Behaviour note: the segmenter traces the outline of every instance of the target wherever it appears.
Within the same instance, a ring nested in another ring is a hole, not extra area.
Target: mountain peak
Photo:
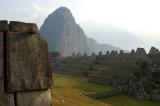
[[[85,34],[83,30],[76,22],[71,12],[68,8],[64,7],[61,7],[57,9],[47,17],[40,29],[41,34],[45,36],[44,37],[47,41],[48,42],[49,50],[52,51],[60,52],[62,55],[63,56],[68,56],[72,54],[73,52],[76,53],[80,52],[81,54],[88,53],[86,54],[90,54],[93,52],[97,53],[97,52],[101,51],[98,49],[104,49],[104,45],[103,47],[100,45],[94,40],[88,38]],[[106,47],[105,50],[116,49],[118,48],[112,47],[111,47],[107,45],[107,49]]]
[[[66,7],[60,7],[55,10],[55,11],[68,12],[69,11],[70,13],[70,10]]]
[[[60,15],[69,16],[73,17],[71,11],[66,7],[60,7],[54,11],[53,14]]]

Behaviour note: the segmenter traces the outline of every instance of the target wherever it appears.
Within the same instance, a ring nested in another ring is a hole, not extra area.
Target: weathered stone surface
[[[50,71],[49,57],[47,43],[39,36],[41,35],[35,34],[29,35],[28,33],[20,32],[10,32],[7,36],[7,85],[6,90],[9,92],[29,91],[41,90],[50,88],[52,84],[52,75]]]
[[[154,47],[151,47],[150,52],[149,50],[149,54],[160,54],[160,51]]]
[[[51,97],[50,90],[45,90],[47,91],[37,91],[33,92],[19,93],[17,95],[17,106],[52,106],[51,101]]]
[[[3,62],[4,58],[3,55],[4,57],[3,53],[4,49],[3,51],[3,42],[4,44],[3,39],[3,32],[0,32],[0,106],[14,106],[14,98],[13,94],[9,94],[5,93],[4,86],[4,73],[3,75],[4,71],[4,60]]]
[[[0,106],[15,106],[14,103],[14,95],[12,94],[5,93],[4,86],[4,82],[3,78],[0,78]]]
[[[137,56],[146,56],[146,52],[144,48],[137,48],[136,53]]]
[[[0,32],[8,31],[9,27],[8,29],[8,21],[0,21]]]
[[[27,24],[23,22],[14,21],[10,21],[9,28],[10,31],[13,32],[27,32]]]
[[[38,33],[39,33],[37,25],[33,23],[27,23],[15,21],[11,21],[9,26],[9,30],[12,32],[27,32],[31,34]]]
[[[37,33],[39,33],[37,25],[33,23],[27,23],[27,32],[32,34]]]

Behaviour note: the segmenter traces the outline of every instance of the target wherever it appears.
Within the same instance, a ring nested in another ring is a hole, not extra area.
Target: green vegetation
[[[96,84],[88,82],[86,78],[84,77],[76,77],[64,75],[56,74],[54,74],[54,87],[51,91],[51,92],[53,96],[53,105],[56,106],[160,106],[160,102],[147,101],[141,100],[136,99],[132,97],[123,95],[115,96],[107,98],[97,100],[91,99],[86,96],[82,95],[82,93],[91,93],[95,92],[97,93],[101,92],[105,92],[109,91],[113,89],[112,87],[108,87],[101,85]]]
[[[79,82],[76,84],[76,88],[82,91],[82,92],[89,93],[99,93],[108,92],[113,90],[113,87],[101,85],[89,82],[88,82],[86,78],[81,78],[77,80]]]
[[[123,80],[127,79],[130,73],[131,73],[130,69],[134,66],[130,65],[127,65],[127,68],[126,65],[93,65],[93,70],[89,72],[94,73],[90,75],[95,75],[90,77],[95,77],[99,79],[105,80],[109,79],[108,80],[116,78],[116,79]]]
[[[81,65],[83,64],[61,64],[61,67],[63,67],[63,69],[68,70],[78,71],[86,69],[88,69],[88,65],[83,65],[85,64]]]
[[[109,104],[113,106],[160,106],[160,102],[147,101],[143,100],[139,100],[129,96],[123,95],[118,95],[120,96],[115,96],[103,99],[101,99],[99,100],[105,103]]]
[[[66,86],[72,86],[77,89],[81,91],[82,92],[90,92],[99,93],[111,91],[113,90],[113,87],[104,86],[104,85],[97,84],[90,82],[88,82],[88,79],[84,77],[77,77],[79,76],[74,77],[76,76],[62,75],[57,74],[53,76],[57,77],[56,78],[56,84],[57,88],[59,86],[65,87]]]
[[[82,81],[86,81],[86,79],[85,78],[75,77],[68,76],[64,75],[54,74],[54,87],[51,91],[53,99],[53,106],[110,106],[105,103],[101,102],[100,101],[91,99],[83,95],[82,94],[81,89],[80,91],[77,87],[78,84],[84,82]]]
[[[140,69],[145,70],[148,68],[151,63],[150,62],[148,59],[142,59],[136,63],[138,64],[136,65],[139,65]]]

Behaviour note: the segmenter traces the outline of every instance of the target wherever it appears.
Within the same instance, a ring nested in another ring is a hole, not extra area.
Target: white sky
[[[122,26],[128,29],[135,31],[141,31],[160,32],[160,0],[95,0],[92,2],[93,0],[86,0],[86,5],[89,6],[88,9],[89,7],[88,11],[90,11],[88,15],[89,16],[88,18],[98,21],[102,22],[109,23],[120,26]],[[92,5],[89,5],[90,4]]]
[[[72,12],[76,19],[77,23],[82,23],[82,22],[90,20],[105,24],[111,24],[120,27],[124,28],[130,31],[140,38],[143,39],[151,44],[155,44],[159,46],[160,46],[160,0],[25,0],[27,1],[21,0],[1,0],[0,8],[1,6],[0,15],[0,19],[16,20],[33,22],[38,23],[39,27],[43,22],[44,20],[48,15],[50,13],[60,6],[65,6],[69,8]]]

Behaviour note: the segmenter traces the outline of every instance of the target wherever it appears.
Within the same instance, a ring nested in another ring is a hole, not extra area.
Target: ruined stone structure
[[[152,47],[147,55],[146,50],[145,52],[144,48],[137,48],[136,52],[133,50],[132,49],[130,53],[124,53],[122,49],[119,53],[116,51],[111,51],[111,54],[108,50],[106,53],[107,54],[102,54],[100,51],[99,54],[96,56],[95,61],[98,64],[108,64],[115,65],[120,64],[118,65],[129,64],[136,64],[138,60],[141,60],[142,58],[149,59],[152,63],[153,64],[160,65],[160,57],[159,59],[160,54],[159,50],[153,47]]]
[[[94,53],[93,52],[91,56],[90,54],[90,56],[85,53],[83,54],[85,55],[81,55],[79,52],[77,55],[74,53],[73,52],[72,56],[66,58],[64,57],[59,58],[59,55],[58,57],[56,56],[52,56],[51,61],[53,61],[53,57],[55,59],[57,59],[54,61],[55,63],[58,59],[58,61],[63,60],[63,63],[66,64],[77,64],[86,65],[95,64],[112,65],[133,65],[137,64],[138,61],[142,59],[147,59],[151,61],[152,63],[153,64],[160,65],[160,54],[159,50],[153,47],[149,50],[151,51],[147,54],[145,50],[143,49],[145,48],[137,48],[137,50],[136,51],[132,50],[131,51],[130,53],[125,53],[122,49],[119,53],[116,51],[110,51],[112,52],[107,51],[106,54],[102,54],[102,52],[98,52],[100,53],[97,55]],[[53,64],[53,62],[51,63]],[[59,61],[58,63],[60,63]]]
[[[127,65],[125,64],[132,65],[136,65],[138,61],[142,60],[143,59],[151,60],[150,61],[154,66],[154,64],[160,66],[160,54],[159,50],[154,47],[151,47],[151,48],[148,54],[146,52],[144,48],[137,48],[137,50],[136,51],[132,49],[130,53],[125,53],[122,49],[119,53],[116,51],[110,51],[112,52],[107,51],[106,54],[102,54],[102,52],[98,52],[100,53],[97,55],[95,53],[91,53],[93,54],[89,56],[85,52],[84,55],[81,55],[79,52],[77,55],[74,53],[69,57],[63,58],[63,63],[70,64],[88,64],[88,65],[92,64],[96,64],[113,65]],[[59,58],[57,57],[53,57],[57,59]],[[52,58],[51,60],[53,60]]]
[[[41,38],[37,27],[36,24],[19,22],[11,21],[8,25],[8,21],[0,21],[0,106],[51,106],[51,98],[50,89],[52,85],[52,74],[50,70],[50,64],[49,60],[48,47],[46,41],[45,41]]]
[[[140,99],[145,99],[149,100],[160,101],[160,54],[159,50],[154,47],[152,47],[147,55],[146,51],[142,48],[137,48],[137,51],[133,50],[132,49],[130,53],[125,53],[122,49],[119,53],[116,51],[110,51],[112,52],[107,51],[106,54],[102,54],[100,51],[98,55],[93,54],[89,56],[86,54],[82,55],[73,53],[74,54],[70,57],[66,57],[59,59],[62,60],[58,67],[55,66],[55,70],[52,70],[55,72],[65,74],[83,76],[87,76],[88,80],[92,82],[101,84],[106,85],[113,86],[117,88],[118,92],[124,93],[128,95],[134,96]]]

